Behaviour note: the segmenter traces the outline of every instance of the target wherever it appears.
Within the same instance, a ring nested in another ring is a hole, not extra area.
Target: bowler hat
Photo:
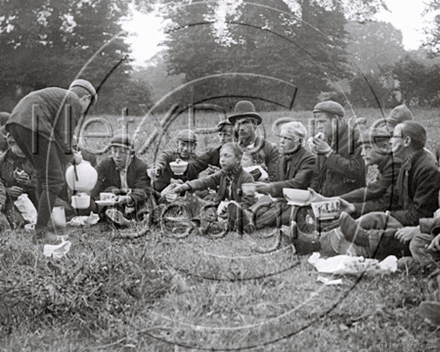
[[[95,89],[92,84],[88,81],[83,79],[76,79],[70,84],[69,89],[73,88],[74,87],[80,87],[86,90],[92,95],[93,99],[93,103],[96,103],[98,96]]]
[[[342,117],[344,117],[345,113],[345,111],[343,107],[338,103],[333,101],[325,101],[318,103],[314,108],[313,113],[322,112],[323,112],[335,115]]]
[[[235,125],[237,119],[249,117],[254,119],[257,125],[261,124],[262,122],[262,116],[257,113],[256,113],[254,105],[249,101],[240,101],[235,105],[234,112],[228,119],[232,125]]]
[[[185,130],[181,130],[177,135],[176,139],[182,141],[189,142],[193,142],[193,143],[197,142],[197,138],[195,133],[191,130],[187,130],[189,129]]]

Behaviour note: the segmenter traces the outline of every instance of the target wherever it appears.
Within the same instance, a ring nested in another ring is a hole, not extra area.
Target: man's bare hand
[[[416,234],[420,233],[420,229],[419,226],[415,226],[417,227],[405,227],[397,230],[397,232],[395,234],[395,238],[404,243],[404,242],[408,242],[412,240]]]
[[[23,188],[17,186],[13,186],[9,188],[8,187],[7,191],[9,195],[15,198],[19,197],[23,192]]]
[[[339,198],[340,202],[340,210],[348,213],[349,214],[353,214],[356,210],[355,205],[341,198]]]
[[[320,155],[324,155],[330,153],[331,153],[332,149],[331,148],[327,142],[319,138],[315,138],[313,141],[314,147],[315,152]]]
[[[261,193],[270,193],[271,189],[270,185],[268,183],[260,182],[256,182],[255,185],[255,191]]]
[[[433,239],[427,249],[429,250],[436,251],[440,251],[440,234]]]

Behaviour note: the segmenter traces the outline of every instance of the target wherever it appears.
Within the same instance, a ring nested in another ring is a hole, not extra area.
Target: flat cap
[[[223,131],[225,127],[233,127],[233,126],[229,120],[223,120],[219,122],[216,127],[217,132],[219,132]]]
[[[88,81],[83,79],[76,79],[70,84],[69,89],[70,89],[74,87],[80,87],[86,90],[91,94],[93,98],[93,102],[91,103],[96,103],[98,96],[95,89],[92,84]]]
[[[307,130],[301,122],[297,121],[291,121],[293,122],[288,122],[280,126],[280,136],[287,136],[295,138],[307,139]]]
[[[313,112],[314,113],[320,112],[324,112],[328,113],[342,117],[344,117],[345,113],[345,111],[343,107],[339,103],[332,101],[324,101],[319,103],[314,107]]]
[[[178,140],[188,142],[197,142],[197,138],[195,133],[191,130],[182,130],[177,134],[176,139]]]
[[[129,135],[125,134],[120,134],[122,135],[117,135],[114,137],[112,139],[110,143],[110,147],[120,147],[127,148],[131,150],[134,150],[134,142],[132,138]]]

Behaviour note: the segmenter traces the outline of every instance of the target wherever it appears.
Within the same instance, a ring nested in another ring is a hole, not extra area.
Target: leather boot
[[[363,229],[348,213],[342,212],[340,216],[340,227],[344,236],[347,240],[352,242],[357,245],[369,248],[370,243],[369,242],[369,235],[368,230]]]

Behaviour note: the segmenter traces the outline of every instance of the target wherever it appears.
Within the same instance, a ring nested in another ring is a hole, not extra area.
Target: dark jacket
[[[188,171],[192,171],[193,174],[197,174],[202,171],[208,168],[209,165],[220,167],[220,150],[222,146],[210,148],[204,154],[195,157],[194,162],[188,165]]]
[[[0,159],[0,177],[3,184],[6,190],[11,187],[16,186],[23,188],[24,193],[28,194],[30,200],[37,206],[36,183],[37,178],[35,169],[32,165],[30,161],[25,158],[21,158],[17,156],[9,149]],[[22,183],[17,182],[14,176],[14,170],[17,169],[23,170],[29,175],[29,181]]]
[[[315,167],[313,179],[310,187],[324,196],[329,197],[337,196],[365,186],[365,180],[366,176],[364,160],[361,155],[361,144],[359,140],[359,131],[354,128],[348,128],[348,124],[344,121],[340,121],[338,128],[337,138],[331,142],[331,147],[333,151],[327,158],[325,155],[318,155]],[[349,140],[349,133],[351,133],[351,137]]]
[[[156,160],[155,166],[161,169],[161,174],[157,179],[153,181],[153,187],[156,191],[160,192],[170,184],[171,178],[175,179],[179,179],[183,181],[183,182],[195,179],[200,171],[189,165],[187,169],[183,175],[175,175],[170,168],[169,163],[181,158],[179,153],[174,151],[169,150],[161,153]],[[193,163],[195,158],[196,158],[196,154],[191,154],[189,158],[184,160],[189,163]]]
[[[277,169],[280,156],[278,149],[268,141],[257,137],[254,143],[254,147],[258,149],[251,155],[256,163],[257,164],[266,166],[269,177],[269,182],[276,181],[277,173]],[[246,146],[240,145],[243,149],[243,152],[247,150]]]
[[[283,197],[283,188],[307,189],[309,186],[312,178],[316,156],[301,146],[295,153],[280,156],[280,160],[277,166],[276,181],[270,183],[271,191],[271,195],[275,197]]]
[[[234,176],[233,180],[231,183],[231,188],[232,196],[229,198],[227,187],[226,173],[223,169],[212,175],[199,179],[186,182],[194,190],[204,190],[208,188],[214,189],[218,186],[217,198],[216,201],[219,202],[226,199],[235,201],[242,204],[246,208],[255,203],[255,196],[242,195],[241,185],[244,183],[252,183],[254,180],[252,176],[241,168]]]
[[[52,132],[56,144],[67,156],[71,155],[71,141],[74,130],[82,114],[82,108],[78,97],[74,92],[55,87],[50,87],[35,91],[30,93],[20,100],[12,112],[10,117],[6,125],[6,130],[8,130],[8,125],[13,124],[18,124],[32,131],[37,125],[37,129],[35,132],[49,140]]]
[[[0,180],[0,204],[2,207],[1,213],[2,212],[4,212],[4,210],[6,202],[6,190],[2,182]]]
[[[152,193],[150,185],[150,179],[146,171],[148,167],[147,164],[135,156],[134,155],[127,170],[127,181],[129,188],[133,191],[130,195],[136,204],[139,204],[145,201],[147,196]],[[114,162],[112,157],[109,156],[100,161],[97,166],[96,169],[98,173],[98,179],[96,184],[91,193],[93,199],[99,199],[99,193],[111,187],[115,187],[117,189],[121,189],[121,183],[119,169]]]
[[[392,216],[405,226],[416,226],[420,223],[418,219],[432,217],[434,212],[439,208],[438,198],[440,186],[440,175],[434,157],[429,153],[424,150],[419,150],[411,155],[403,162],[398,176],[397,185],[396,185],[399,198],[399,206],[401,210],[397,210],[390,212]]]
[[[381,161],[377,166],[379,171],[379,175],[375,181],[371,182],[365,187],[363,187],[348,193],[341,196],[342,199],[354,204],[356,211],[354,215],[356,217],[371,212],[376,211],[395,210],[398,206],[398,196],[396,187],[395,187],[400,169],[402,160],[388,156]]]

